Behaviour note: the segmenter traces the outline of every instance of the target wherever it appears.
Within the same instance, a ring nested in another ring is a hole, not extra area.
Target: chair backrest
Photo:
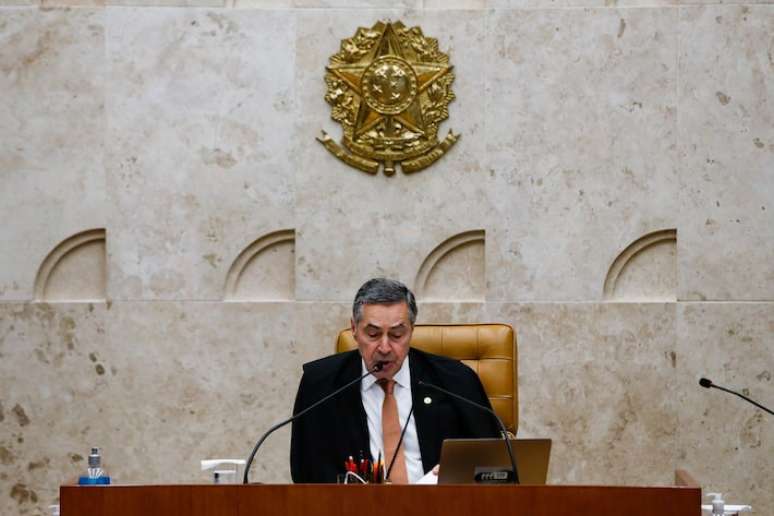
[[[493,408],[508,429],[515,434],[518,426],[517,344],[513,328],[505,324],[463,324],[441,325],[415,325],[410,345],[420,350],[457,359],[472,368],[479,376]],[[336,344],[336,352],[342,352],[357,349],[357,344],[349,328],[339,333]]]

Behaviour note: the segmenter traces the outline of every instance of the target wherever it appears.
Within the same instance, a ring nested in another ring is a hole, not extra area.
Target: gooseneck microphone
[[[306,414],[318,406],[335,397],[342,392],[352,386],[358,383],[368,376],[383,369],[384,362],[377,362],[372,369],[368,371],[360,377],[348,383],[321,399],[289,418],[271,427],[258,441],[252,451],[246,463],[243,478],[243,484],[248,484],[248,476],[252,463],[257,452],[267,437],[277,430]]]
[[[699,383],[702,387],[709,388],[715,388],[720,390],[737,396],[741,398],[774,416],[774,412],[746,396],[742,394],[726,388],[715,384],[710,380],[706,378],[700,378]]]
[[[513,483],[519,483],[518,477],[518,473],[514,456],[508,433],[502,421],[496,413],[490,408],[475,402],[455,393],[449,391],[433,384],[420,380],[417,385],[429,387],[473,406],[492,415],[499,425],[502,436],[505,443],[514,476],[513,479]]]

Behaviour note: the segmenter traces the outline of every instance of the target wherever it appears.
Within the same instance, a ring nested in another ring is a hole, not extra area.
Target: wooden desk
[[[701,491],[697,488],[676,487],[546,486],[465,485],[417,486],[353,485],[195,485],[116,486],[64,486],[60,488],[61,516],[249,516],[266,515],[297,516],[325,515],[338,516],[432,516],[509,515],[544,516],[700,516]]]

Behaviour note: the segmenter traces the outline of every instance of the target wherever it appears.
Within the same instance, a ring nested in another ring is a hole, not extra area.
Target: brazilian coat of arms
[[[371,29],[359,27],[354,37],[342,40],[340,51],[330,57],[325,76],[327,89],[325,99],[332,108],[332,119],[341,124],[343,131],[342,145],[337,144],[324,130],[318,139],[334,156],[351,166],[372,174],[377,173],[382,163],[385,175],[393,175],[398,162],[404,173],[416,172],[430,166],[457,142],[459,136],[450,131],[444,140],[438,141],[439,124],[448,117],[448,105],[455,98],[451,88],[454,77],[448,56],[440,51],[436,39],[424,36],[420,27],[407,28],[400,21],[394,22],[377,22]]]

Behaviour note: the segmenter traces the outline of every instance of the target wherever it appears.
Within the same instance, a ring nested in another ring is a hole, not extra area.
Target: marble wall
[[[519,343],[520,435],[554,439],[550,478],[553,483],[671,484],[675,467],[687,467],[710,490],[728,492],[728,500],[754,504],[757,514],[774,515],[774,431],[769,417],[729,395],[697,387],[703,375],[774,406],[774,6],[770,1],[579,0],[0,0],[0,368],[0,514],[41,514],[58,498],[58,486],[82,472],[89,446],[103,446],[107,467],[118,482],[204,482],[198,459],[245,456],[264,429],[289,414],[302,363],[332,351],[335,333],[348,324],[349,303],[358,285],[375,274],[397,277],[415,288],[421,300],[419,322],[506,322],[516,327]],[[420,26],[450,55],[456,76],[449,120],[440,129],[463,134],[459,143],[432,168],[412,175],[365,175],[340,163],[314,141],[320,130],[340,135],[324,100],[326,59],[358,28],[386,18]],[[287,482],[288,432],[284,430],[267,441],[252,472],[255,481]]]

